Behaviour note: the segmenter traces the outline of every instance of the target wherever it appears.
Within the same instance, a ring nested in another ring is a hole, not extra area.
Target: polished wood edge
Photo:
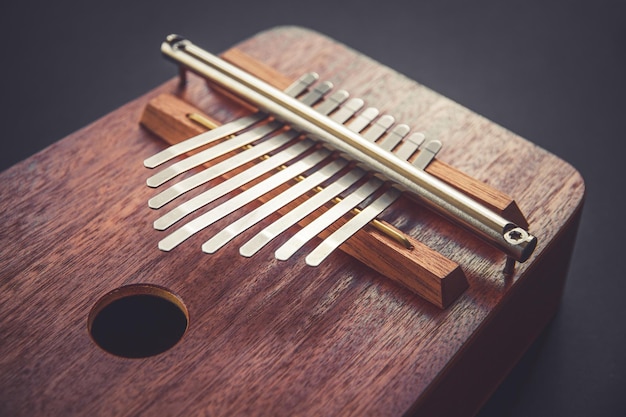
[[[444,415],[475,415],[485,403],[550,322],[558,310],[563,292],[582,214],[582,203],[581,203],[544,254],[533,266],[531,270],[513,291],[509,291],[500,304],[496,314],[491,314],[483,324],[473,343],[467,343],[445,370],[429,388],[404,415],[407,416]],[[454,401],[450,401],[450,392],[456,393]]]
[[[413,248],[408,249],[384,236],[371,227],[366,227],[358,232],[339,248],[385,276],[402,285],[438,307],[444,308],[451,304],[468,286],[467,280],[459,265],[413,238],[406,236]],[[164,94],[153,98],[144,109],[140,124],[170,144],[174,144],[203,132],[204,128],[189,119],[188,114],[195,113],[208,117],[192,105],[172,95]],[[324,238],[347,220],[342,219],[320,235]],[[280,187],[259,200],[265,201],[282,191],[284,187]],[[284,213],[302,200],[297,200],[279,212]],[[301,227],[311,221],[310,217],[300,223]],[[224,176],[226,179],[239,171],[235,171]]]

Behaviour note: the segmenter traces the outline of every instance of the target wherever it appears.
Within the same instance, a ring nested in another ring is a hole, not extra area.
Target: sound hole
[[[101,298],[92,309],[89,318],[89,331],[94,342],[105,351],[121,357],[132,358],[141,358],[148,357],[162,353],[173,347],[183,336],[188,326],[188,312],[182,301],[171,292],[163,288],[151,285],[132,285],[117,289]]]

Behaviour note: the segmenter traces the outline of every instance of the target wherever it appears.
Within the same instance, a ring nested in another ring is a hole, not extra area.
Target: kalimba
[[[216,57],[180,36],[168,36],[161,51],[181,68],[180,76],[3,173],[2,248],[2,411],[8,415],[399,415],[473,415],[554,314],[557,308],[574,242],[584,194],[583,180],[569,164],[467,109],[322,35],[293,26],[265,31]]]

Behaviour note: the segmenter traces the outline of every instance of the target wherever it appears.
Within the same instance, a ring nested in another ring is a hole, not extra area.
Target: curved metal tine
[[[232,191],[272,170],[297,157],[312,147],[316,143],[311,140],[304,140],[279,152],[267,159],[243,171],[227,180],[183,203],[162,216],[154,222],[154,228],[158,230],[164,230],[184,217],[192,213],[198,209],[214,201]]]
[[[151,168],[158,166],[176,157],[184,154],[199,147],[203,146],[241,131],[264,119],[268,116],[261,112],[234,120],[216,128],[169,147],[147,159],[144,162],[144,166]],[[295,98],[302,93],[320,77],[315,73],[307,73],[302,76],[285,90],[285,93]]]
[[[247,214],[231,224],[203,244],[202,250],[207,253],[214,253],[233,239],[251,227],[320,184],[337,173],[347,165],[347,161],[343,159],[338,159],[326,165],[320,170],[315,172],[304,179]]]
[[[311,106],[323,98],[328,92],[332,90],[333,86],[332,82],[325,81],[316,86],[304,97],[300,101],[307,105]]]
[[[253,147],[194,175],[172,186],[149,200],[149,207],[154,208],[159,208],[188,191],[211,180],[252,160],[257,157],[270,152],[283,145],[284,139],[292,138],[296,136],[296,132],[290,131],[292,133],[278,135],[263,142]],[[326,98],[318,110],[323,114],[327,114],[333,111],[347,99],[348,93],[340,89]],[[325,87],[307,93],[302,99],[315,102],[320,99],[319,92],[324,91]],[[224,144],[224,149],[229,149],[231,145]],[[211,148],[215,150],[221,144]],[[308,97],[318,97],[314,100]],[[281,145],[275,146],[273,145],[281,143]],[[236,138],[228,142],[233,142]]]
[[[330,151],[319,151],[311,154],[300,160],[295,162],[284,169],[225,202],[186,224],[159,242],[159,249],[165,251],[169,251],[196,233],[200,231],[229,214],[263,195],[315,165],[321,162],[330,155]]]
[[[402,140],[409,132],[410,130],[409,126],[405,124],[399,124],[392,129],[390,133],[383,138],[379,145],[383,150],[391,152]],[[395,154],[402,159],[407,160],[412,153],[412,152],[405,156],[400,156],[400,150]]]
[[[171,146],[156,154],[151,157],[144,160],[144,166],[148,168],[154,168],[177,157],[187,153],[192,150],[208,144],[239,132],[266,118],[266,114],[259,112],[252,115],[243,117],[202,133],[187,140]]]
[[[359,230],[379,215],[401,195],[400,191],[394,188],[391,188],[325,239],[305,259],[306,263],[311,266],[317,266],[325,259],[336,249]],[[424,141],[424,135],[420,133],[415,133],[405,141],[396,154],[401,158],[408,159]],[[388,151],[394,148],[401,139],[408,133],[409,129],[407,125],[398,125],[385,139],[381,147]],[[422,163],[426,161],[429,163],[434,156],[433,153],[426,153],[427,156],[422,159]],[[417,168],[424,169],[426,165],[417,164]]]
[[[394,117],[387,115],[383,115],[370,126],[367,130],[362,136],[371,142],[375,142],[392,126],[395,121]]]
[[[400,191],[392,188],[384,193],[368,206],[344,224],[320,243],[305,259],[306,263],[311,266],[317,266],[330,255],[333,251],[367,224],[374,219],[390,205],[401,195]]]
[[[344,242],[381,213],[401,195],[400,191],[392,188],[385,192],[329,236],[308,255],[305,260],[308,265],[313,266],[317,266],[336,249]],[[400,124],[396,126],[385,136],[380,145],[383,150],[390,151],[407,135],[410,129],[406,124]],[[390,128],[394,121],[393,117],[388,115],[384,115],[375,123],[371,126],[363,136],[370,141],[376,141]]]
[[[338,90],[338,91],[325,98],[325,100],[318,105],[316,109],[321,114],[327,115],[336,109],[341,105],[348,99],[349,95],[345,90]]]
[[[214,159],[258,140],[274,132],[283,127],[281,123],[274,121],[258,127],[196,154],[175,163],[163,170],[148,178],[147,183],[149,187],[155,188],[161,185],[179,175]]]
[[[299,206],[265,229],[240,249],[240,253],[245,256],[250,256],[283,231],[315,210],[338,194],[346,190],[365,174],[360,168],[354,168],[348,174],[340,178],[328,187]],[[362,107],[363,101],[359,99],[352,99],[330,117],[338,121],[343,122],[349,118]],[[351,130],[359,131],[365,128],[379,113],[376,108],[368,108],[353,120],[348,126]],[[361,195],[357,192],[371,187],[373,183],[368,182],[369,186],[359,188],[347,202],[339,203],[331,209],[333,213],[338,213]],[[366,195],[351,207],[347,208],[347,212],[368,196]],[[279,260],[281,253],[279,248],[276,255]],[[324,201],[322,196],[329,197]],[[335,208],[338,204],[340,208]],[[293,242],[293,238],[288,242]]]
[[[420,148],[420,152],[415,159],[412,164],[417,168],[424,170],[430,163],[441,149],[443,144],[438,140],[431,140],[426,142],[424,146]]]
[[[285,145],[300,134],[294,131],[288,131],[272,137],[263,142],[233,156],[173,185],[150,199],[148,203],[151,208],[157,209],[177,198],[183,194],[222,175],[275,150]]]
[[[158,186],[180,174],[225,154],[260,139],[270,133],[278,127],[284,126],[280,122],[274,121],[256,128],[250,131],[208,149],[179,162],[160,172],[148,179],[148,185],[152,187]],[[319,86],[303,95],[300,100],[306,103],[314,103],[318,101],[332,88],[332,84],[328,82],[324,82]],[[201,172],[197,174],[197,178],[182,185],[177,184],[172,187],[178,191],[168,191],[166,195],[175,195],[176,197],[193,188],[185,188],[191,184],[201,185],[207,181],[200,181],[204,177],[209,177],[210,174]],[[300,83],[309,85],[310,77],[303,76]],[[165,201],[165,197],[160,197],[155,201],[164,201],[161,206],[171,200]],[[231,170],[241,165],[233,164]],[[295,88],[292,92],[296,93]]]
[[[377,179],[371,179],[362,185],[355,191],[336,204],[299,231],[280,247],[276,250],[275,255],[276,259],[281,260],[287,260],[297,251],[309,241],[345,214],[352,209],[382,186],[383,182]]]
[[[359,230],[378,216],[401,195],[400,191],[394,188],[390,188],[375,200],[320,243],[305,259],[306,263],[311,266],[317,266],[325,259],[336,249]],[[415,133],[405,141],[396,153],[399,158],[408,159],[417,149],[423,143],[424,137],[421,133]],[[409,126],[401,124],[395,127],[385,138],[381,145],[384,150],[391,151],[403,138],[409,131]]]
[[[238,235],[261,220],[322,182],[336,174],[338,171],[347,165],[347,161],[340,159],[329,164],[282,193],[277,197],[265,203],[252,212],[230,225],[204,244],[203,250],[211,254]],[[332,112],[348,98],[348,93],[342,90],[340,90],[334,93],[320,104],[318,111],[323,114],[327,114]],[[326,87],[317,89],[319,96],[323,96],[331,84],[326,82]],[[307,103],[314,104],[317,100],[311,98]]]
[[[425,138],[424,134],[417,132],[410,135],[398,148],[395,153],[398,157],[404,160],[408,160],[417,150],[423,143]]]
[[[364,177],[366,173],[364,170],[357,168],[345,173],[340,180],[335,181],[313,196],[262,230],[240,248],[240,253],[242,256],[251,257],[277,236],[329,201]]]
[[[340,228],[341,232],[336,232],[326,239],[306,258],[308,264],[317,265],[342,243],[357,231],[372,220],[397,198],[398,193],[393,191],[384,193],[364,210],[350,220]],[[287,243],[276,252],[278,257],[282,256],[288,258],[309,240],[357,205],[363,202],[377,189],[383,184],[379,179],[371,178],[356,191],[346,198],[355,201],[360,198],[359,191],[373,189],[372,193],[364,197],[352,207],[347,202],[344,210],[337,209],[335,216],[330,216],[326,219],[316,220],[312,223],[319,222],[318,226],[311,229],[308,233],[300,231],[300,240],[295,236],[291,239],[294,241],[289,248]],[[359,132],[369,125],[368,129],[361,135],[367,140],[374,142],[380,138],[394,124],[395,120],[391,115],[383,115],[373,123],[371,123],[378,114],[378,109],[368,108],[358,117],[353,120],[348,126],[352,130]],[[404,131],[408,132],[408,125],[399,125],[388,136],[396,136]]]
[[[373,107],[369,107],[359,114],[352,120],[346,125],[350,129],[356,132],[360,132],[368,126],[379,114],[379,110]]]
[[[309,72],[304,74],[284,90],[285,94],[286,94],[292,97],[296,97],[304,92],[314,83],[319,79],[319,75],[314,72]]]
[[[342,106],[338,108],[336,112],[332,114],[331,118],[339,123],[345,123],[349,119],[359,110],[363,107],[364,103],[363,99],[356,98],[352,98],[354,99],[347,100]]]

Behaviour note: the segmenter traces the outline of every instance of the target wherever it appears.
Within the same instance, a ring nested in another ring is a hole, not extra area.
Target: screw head
[[[505,240],[511,244],[518,244],[527,241],[529,238],[529,234],[523,228],[516,227],[506,232],[504,235]]]

